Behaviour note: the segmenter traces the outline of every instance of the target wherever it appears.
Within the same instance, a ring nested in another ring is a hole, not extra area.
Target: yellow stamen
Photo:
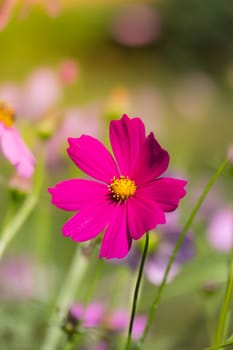
[[[136,190],[136,185],[134,181],[129,179],[128,176],[120,176],[120,178],[116,178],[115,175],[110,185],[108,186],[109,190],[112,194],[113,199],[114,199],[117,201],[124,201],[135,194]]]
[[[15,116],[15,112],[11,107],[6,105],[4,102],[0,102],[0,122],[2,122],[5,126],[5,127],[9,128],[13,125]]]

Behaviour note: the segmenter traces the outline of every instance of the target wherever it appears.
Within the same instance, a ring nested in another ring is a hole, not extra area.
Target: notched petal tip
[[[148,184],[145,188],[141,189],[145,196],[158,203],[162,210],[166,212],[170,212],[175,210],[178,206],[181,199],[186,195],[186,191],[184,187],[186,186],[187,182],[186,180],[182,180],[174,178],[164,177],[166,178],[160,178]]]
[[[101,253],[100,251],[99,255],[99,258],[102,259],[110,260],[113,259],[122,259],[126,257],[130,249],[130,247],[128,251],[125,251],[121,254],[116,254],[109,252]]]
[[[120,249],[120,244],[118,244],[118,248],[115,250],[110,249],[108,250],[103,250],[101,249],[99,254],[99,258],[102,259],[110,260],[113,259],[121,259],[125,258],[128,254],[130,250],[132,243],[132,239],[130,242],[128,238],[128,243],[127,248],[124,244],[124,248],[122,247],[124,249]]]
[[[55,207],[59,207],[57,204],[56,200],[57,190],[57,185],[54,186],[56,187],[50,188],[47,189],[48,192],[51,196],[51,201],[52,205],[57,206]]]
[[[152,131],[147,137],[141,150],[138,161],[135,167],[133,176],[138,184],[144,184],[148,182],[152,181],[158,177],[164,172],[165,172],[169,164],[170,157],[168,152],[164,149],[163,149],[155,138]]]
[[[67,140],[68,144],[70,145],[74,142],[80,138],[68,137]]]
[[[129,120],[130,119],[128,115],[125,113],[123,113],[121,119],[119,120],[124,119],[128,119]]]
[[[62,230],[62,235],[66,237],[70,237],[74,240],[70,231],[66,229],[66,222],[63,226],[61,232]]]
[[[188,181],[187,180],[177,179],[173,179],[177,181],[177,187],[179,187],[180,191],[180,199],[184,197],[186,195],[187,191],[185,187],[188,185]]]
[[[47,189],[48,193],[50,193],[52,196],[54,189],[54,188],[49,188]]]
[[[145,140],[145,127],[141,119],[137,118],[130,118],[124,113],[120,120],[112,120],[110,124],[110,139],[113,152],[118,164],[121,174],[131,176],[136,163],[140,152]]]

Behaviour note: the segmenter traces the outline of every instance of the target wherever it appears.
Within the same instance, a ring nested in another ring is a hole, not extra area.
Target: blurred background
[[[169,215],[167,228],[161,228],[151,233],[159,242],[153,247],[139,305],[139,314],[145,315],[154,295],[171,248],[174,243],[170,236],[176,237],[208,179],[226,156],[233,139],[233,40],[233,2],[228,0],[103,1],[53,0],[1,0],[0,8],[0,100],[12,106],[16,112],[16,126],[39,163],[44,163],[43,184],[39,201],[35,209],[9,246],[0,263],[0,350],[17,350],[41,349],[47,329],[54,326],[48,323],[58,291],[62,288],[72,256],[77,244],[62,236],[61,227],[70,215],[51,206],[47,188],[64,179],[82,176],[66,155],[67,136],[78,137],[82,134],[89,134],[99,138],[108,145],[108,126],[110,120],[120,118],[123,113],[142,118],[148,131],[153,131],[161,144],[170,153],[171,159],[168,175],[189,179],[188,192],[175,215]],[[168,285],[144,348],[165,350],[202,349],[211,343],[227,275],[227,266],[233,240],[233,214],[232,169],[228,169],[212,190],[192,228],[187,250],[182,254]],[[88,272],[73,302],[86,305],[97,301],[109,311],[102,322],[88,330],[88,335],[76,349],[96,349],[101,342],[103,349],[119,349],[118,334],[124,332],[124,326],[118,328],[106,321],[116,310],[129,309],[129,297],[136,273],[128,261],[122,263],[99,261],[97,248],[89,258]],[[11,165],[1,156],[0,193],[0,222],[2,226],[7,216],[15,214],[32,188],[33,179],[26,180],[16,176]],[[64,349],[65,333],[59,346]],[[134,248],[140,253],[141,245]],[[109,287],[106,295],[106,282]]]

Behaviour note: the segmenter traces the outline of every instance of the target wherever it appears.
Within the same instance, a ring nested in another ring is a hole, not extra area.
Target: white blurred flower
[[[231,207],[227,207],[222,209],[221,209],[215,213],[208,227],[207,232],[207,238],[211,246],[215,248],[215,249],[224,252],[230,252],[233,246],[233,208]]]

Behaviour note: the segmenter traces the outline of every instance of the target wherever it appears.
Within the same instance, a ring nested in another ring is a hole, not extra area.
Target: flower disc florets
[[[3,123],[5,127],[9,128],[13,125],[14,121],[15,113],[13,109],[5,104],[6,103],[0,102],[0,122],[2,122]]]
[[[114,176],[110,185],[108,186],[109,190],[112,194],[113,199],[119,201],[124,201],[135,194],[136,190],[136,185],[134,181],[129,179],[128,176],[120,176],[120,178],[117,178]]]

